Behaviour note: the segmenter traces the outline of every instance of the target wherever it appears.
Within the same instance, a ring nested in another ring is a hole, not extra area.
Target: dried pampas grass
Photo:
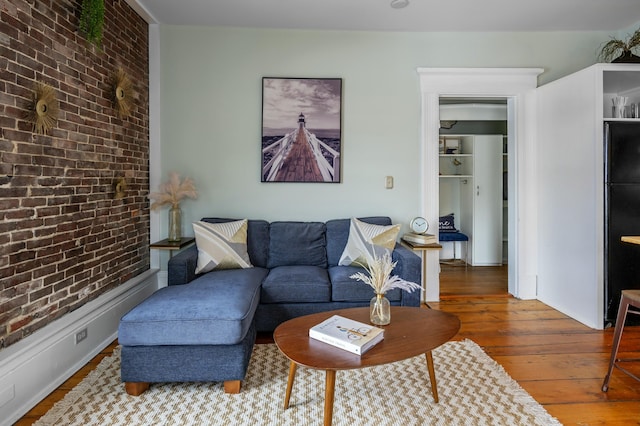
[[[190,198],[195,199],[198,195],[193,181],[189,178],[185,178],[181,181],[179,173],[174,172],[169,173],[169,181],[161,184],[158,192],[153,192],[149,194],[148,198],[155,201],[151,205],[151,210],[155,210],[165,206],[170,205],[175,208],[179,207],[180,201],[185,198]]]

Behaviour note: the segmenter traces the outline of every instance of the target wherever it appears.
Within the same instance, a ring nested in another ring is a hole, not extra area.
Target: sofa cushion
[[[264,280],[262,284],[261,297],[261,303],[264,304],[274,303],[327,302],[331,300],[331,286],[326,268],[315,266],[281,266],[271,269],[268,275]]]
[[[270,225],[270,233],[269,254],[267,267],[272,268],[283,266],[305,265],[327,268],[326,245],[325,232],[326,228],[324,223],[318,222],[272,222]]]
[[[255,266],[266,268],[267,266],[269,243],[269,222],[262,220],[256,220],[248,219],[247,242],[247,249],[251,263]],[[222,218],[206,217],[201,220],[210,223],[222,223],[235,221],[239,219]]]
[[[367,223],[354,218],[350,222],[349,236],[338,265],[347,266],[352,264],[363,265],[368,265],[370,259],[381,256],[386,252],[391,252],[395,246],[398,233],[400,229],[400,224],[394,225],[383,226]]]
[[[329,276],[331,280],[332,301],[339,302],[369,302],[375,295],[373,288],[365,283],[354,279],[350,278],[351,275],[360,272],[367,273],[365,269],[357,266],[335,266],[328,269]],[[401,290],[397,288],[387,292],[385,296],[392,302],[397,302],[401,300]]]
[[[252,266],[247,251],[247,219],[243,220],[221,223],[211,223],[200,221],[193,223],[193,227],[198,251],[198,256],[196,268],[196,274],[208,272],[215,269],[228,269],[247,268]]]
[[[334,219],[326,222],[326,243],[328,262],[329,266],[337,266],[346,245],[349,235],[349,231],[351,219]],[[391,218],[384,216],[376,216],[372,217],[362,217],[358,219],[364,222],[379,225],[391,225]]]
[[[118,335],[119,343],[127,346],[180,345],[219,345],[236,344],[242,341],[253,320],[254,314],[259,301],[261,283],[268,271],[262,268],[223,270],[210,272],[185,285],[165,287],[157,291],[122,317],[119,327]]]

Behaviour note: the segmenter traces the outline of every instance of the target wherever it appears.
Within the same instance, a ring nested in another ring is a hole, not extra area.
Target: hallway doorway
[[[535,158],[534,130],[535,122],[535,89],[537,85],[537,77],[543,70],[539,68],[419,68],[422,106],[421,144],[422,148],[420,206],[421,215],[434,224],[439,218],[439,137],[440,119],[439,114],[441,97],[480,98],[503,98],[507,100],[509,170],[508,185],[508,293],[522,299],[536,299],[537,219],[531,206],[535,205],[535,163],[526,160]],[[427,253],[426,301],[437,301],[440,297],[440,282],[439,253]]]

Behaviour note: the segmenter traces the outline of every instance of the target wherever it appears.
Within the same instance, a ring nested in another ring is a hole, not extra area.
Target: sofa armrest
[[[196,278],[195,270],[197,265],[198,253],[197,247],[193,245],[181,251],[170,259],[168,263],[168,285],[181,285],[189,282]]]
[[[421,285],[422,273],[422,262],[420,256],[400,244],[396,243],[395,248],[392,254],[392,260],[397,263],[392,273],[407,281]],[[401,306],[420,306],[421,302],[421,290],[415,290],[412,292],[402,291],[402,295]]]

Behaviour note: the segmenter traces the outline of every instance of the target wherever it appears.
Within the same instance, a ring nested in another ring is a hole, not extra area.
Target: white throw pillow
[[[235,269],[252,267],[247,250],[247,232],[248,222],[246,219],[237,221],[222,223],[211,223],[200,221],[193,223],[194,232],[198,251],[198,257],[196,269],[196,274],[207,272],[216,269]]]
[[[338,264],[343,266],[347,266],[352,264],[366,266],[375,257],[380,258],[384,253],[393,251],[400,228],[400,224],[384,226],[371,224],[352,218],[350,224],[350,229],[347,243]]]

